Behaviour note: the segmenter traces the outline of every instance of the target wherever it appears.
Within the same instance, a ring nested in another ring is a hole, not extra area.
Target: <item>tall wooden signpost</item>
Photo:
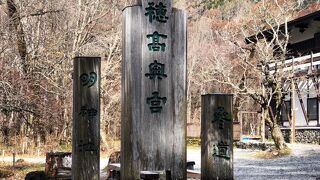
[[[184,11],[173,8],[171,0],[143,0],[140,5],[126,8],[123,12],[123,53],[122,76],[122,97],[121,101],[122,105],[121,130],[121,179],[125,180],[140,179],[141,171],[156,171],[171,172],[171,179],[186,179],[186,76],[187,72],[186,67],[186,15]]]
[[[233,134],[233,129],[232,111],[233,113],[232,105],[232,101],[233,95],[219,94],[210,94],[201,96],[201,164],[201,179],[233,179]]]
[[[76,57],[74,60],[73,89],[73,132],[72,165],[72,180],[99,180],[99,176],[100,170],[99,166],[100,158],[100,57]]]

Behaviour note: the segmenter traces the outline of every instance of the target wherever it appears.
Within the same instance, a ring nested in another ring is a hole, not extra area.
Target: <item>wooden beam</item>
[[[310,74],[309,70],[306,70],[293,73],[293,77],[296,78],[305,78],[319,76],[320,74],[320,69],[315,69],[311,71],[311,72]],[[286,77],[285,79],[287,79]]]
[[[270,69],[268,70],[272,71],[276,69],[286,68],[294,66],[298,66],[300,65],[307,64],[311,63],[312,59],[310,58],[305,60],[299,61],[297,61],[292,63],[278,64],[280,65],[270,67]],[[317,62],[320,61],[320,57],[314,57],[313,62]]]

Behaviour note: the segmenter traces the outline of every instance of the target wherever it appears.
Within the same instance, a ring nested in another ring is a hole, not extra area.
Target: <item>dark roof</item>
[[[295,27],[304,29],[309,27],[308,26],[309,22],[313,20],[316,21],[320,21],[320,10],[292,20],[287,23],[288,31]],[[259,33],[246,38],[245,40],[247,44],[254,43],[256,43],[258,39],[261,39],[265,37],[268,39],[272,39],[273,35],[273,33],[272,29],[268,29]],[[285,24],[281,24],[279,28],[281,32],[284,32],[285,30]]]

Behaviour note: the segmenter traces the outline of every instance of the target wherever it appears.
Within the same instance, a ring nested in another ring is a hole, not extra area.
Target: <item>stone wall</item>
[[[246,142],[236,141],[235,143],[234,141],[234,146],[237,148],[241,149],[245,149],[260,150],[264,151],[266,150],[275,148],[274,143],[266,142]]]
[[[320,129],[296,129],[296,143],[303,143],[316,144],[320,144]],[[290,142],[291,137],[291,130],[289,129],[283,129],[281,130],[284,136],[284,138],[287,143]]]

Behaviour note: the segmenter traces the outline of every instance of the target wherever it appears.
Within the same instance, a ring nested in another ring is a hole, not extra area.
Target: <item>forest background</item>
[[[136,1],[120,0],[0,0],[0,133],[0,146],[23,153],[32,153],[33,149],[41,148],[43,152],[63,147],[70,150],[71,145],[72,117],[72,86],[73,56],[102,56],[101,110],[101,147],[103,151],[115,148],[114,142],[120,138],[120,97],[121,75],[121,30],[122,10],[127,6],[133,5]],[[235,116],[238,110],[259,111],[260,106],[253,106],[256,102],[253,95],[261,91],[260,78],[253,73],[251,77],[243,74],[244,67],[242,60],[251,55],[253,48],[244,43],[245,38],[258,32],[280,24],[292,19],[318,10],[320,6],[319,2],[314,0],[174,0],[174,7],[186,9],[188,16],[188,126],[200,126],[200,95],[214,92],[235,94],[234,104]],[[252,93],[247,89],[256,89]],[[244,92],[244,86],[248,87]]]

